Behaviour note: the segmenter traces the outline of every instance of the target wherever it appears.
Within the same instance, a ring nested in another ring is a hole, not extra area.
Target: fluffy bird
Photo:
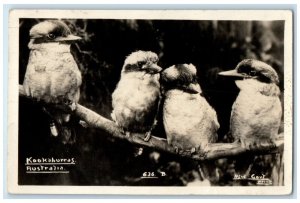
[[[50,20],[41,22],[33,26],[30,30],[30,41],[28,45],[30,52],[29,59],[26,71],[23,85],[26,93],[26,95],[50,104],[61,104],[69,106],[71,111],[75,109],[80,96],[80,86],[82,82],[81,73],[70,51],[70,47],[73,42],[82,38],[72,35],[70,30],[64,22],[57,20]],[[62,142],[66,144],[74,141],[72,139],[70,127],[66,127],[70,119],[70,114],[63,111],[57,108],[51,107],[45,107],[44,110],[51,118],[50,129],[53,136],[61,135]]]
[[[220,72],[219,75],[226,76],[232,76],[238,79],[243,79],[241,80],[236,80],[235,82],[240,91],[232,107],[230,126],[230,133],[236,141],[240,141],[242,146],[248,149],[263,146],[267,144],[272,144],[272,137],[278,134],[282,115],[282,109],[279,97],[280,95],[280,91],[278,86],[279,80],[277,73],[270,65],[260,61],[252,59],[246,59],[241,61],[234,70]]]
[[[168,143],[178,150],[189,150],[194,151],[199,148],[204,148],[209,143],[217,142],[217,132],[219,128],[216,112],[208,103],[205,98],[201,95],[202,91],[200,86],[197,81],[197,71],[195,66],[191,64],[177,64],[179,65],[174,65],[164,70],[161,75],[161,82],[164,92],[165,97],[163,107],[163,121]]]
[[[137,51],[130,54],[126,59],[122,68],[120,81],[119,81],[115,90],[112,95],[112,102],[113,110],[111,114],[112,119],[116,122],[117,125],[123,129],[127,136],[130,136],[130,133],[145,133],[144,141],[148,141],[150,139],[151,131],[155,125],[160,98],[160,86],[159,79],[160,77],[159,72],[163,69],[157,65],[158,59],[158,55],[150,51]]]

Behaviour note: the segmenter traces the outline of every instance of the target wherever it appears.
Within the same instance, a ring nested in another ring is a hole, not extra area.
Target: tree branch
[[[76,108],[75,113],[79,118],[83,120],[91,127],[98,128],[104,130],[116,138],[125,139],[131,143],[149,147],[168,152],[174,154],[179,154],[180,156],[187,157],[197,160],[207,160],[216,159],[235,156],[240,155],[245,153],[260,154],[264,154],[277,153],[283,150],[284,141],[283,134],[278,135],[276,139],[274,140],[275,146],[265,146],[261,148],[250,151],[242,147],[239,142],[231,143],[210,143],[205,149],[201,149],[194,152],[187,151],[183,152],[179,152],[168,144],[166,140],[162,138],[151,136],[151,139],[147,142],[143,141],[144,134],[132,133],[130,137],[126,137],[122,132],[120,128],[112,121],[81,105],[78,103]],[[19,96],[27,97],[24,90],[23,86],[19,84]],[[65,108],[61,105],[55,104],[55,106],[59,106],[59,108]],[[69,110],[65,107],[67,112]]]

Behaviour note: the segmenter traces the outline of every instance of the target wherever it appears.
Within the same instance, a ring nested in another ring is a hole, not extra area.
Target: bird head
[[[157,65],[158,59],[158,57],[156,53],[149,51],[140,51],[142,50],[131,53],[131,54],[126,58],[122,69],[122,73],[135,72],[144,72],[150,74],[156,74],[160,72],[161,72],[162,68],[161,67]]]
[[[170,67],[164,70],[161,74],[161,83],[165,91],[172,89],[178,89],[191,93],[196,94],[201,93],[201,89],[200,86],[197,81],[197,72],[196,67],[192,64],[178,64]]]
[[[57,20],[48,20],[39,23],[33,26],[30,30],[30,35],[31,43],[34,44],[49,43],[53,42],[60,43],[70,43],[81,39],[81,37],[76,36],[72,34],[69,28],[64,22]]]
[[[237,78],[238,79],[254,79],[264,83],[274,83],[278,85],[279,81],[278,75],[277,74],[275,70],[269,65],[261,61],[260,61],[253,59],[246,59],[244,60],[243,60],[237,65],[235,69],[227,71],[220,72],[219,75],[226,76],[232,76]]]

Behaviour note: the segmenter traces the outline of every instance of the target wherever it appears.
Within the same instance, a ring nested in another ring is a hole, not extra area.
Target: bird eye
[[[256,76],[256,71],[255,70],[251,70],[249,73],[250,76]]]
[[[146,64],[144,63],[146,62],[138,62],[138,66],[141,67]]]
[[[50,39],[54,39],[56,37],[55,34],[51,33],[50,33],[46,36]]]

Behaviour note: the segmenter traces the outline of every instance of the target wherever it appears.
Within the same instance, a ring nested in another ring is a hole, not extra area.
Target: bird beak
[[[31,39],[36,39],[44,37],[41,35],[36,35],[34,36],[30,36]]]
[[[199,84],[194,84],[192,83],[188,85],[187,89],[196,94],[201,93],[201,89]]]
[[[154,73],[158,73],[162,71],[162,68],[156,64],[151,64],[147,69]]]
[[[234,69],[232,70],[219,72],[218,75],[225,76],[238,77],[242,78],[246,78],[249,76],[239,73],[238,73],[236,69]]]
[[[78,36],[73,35],[69,35],[65,37],[58,37],[54,40],[59,42],[66,41],[75,41],[83,39],[82,38]]]

